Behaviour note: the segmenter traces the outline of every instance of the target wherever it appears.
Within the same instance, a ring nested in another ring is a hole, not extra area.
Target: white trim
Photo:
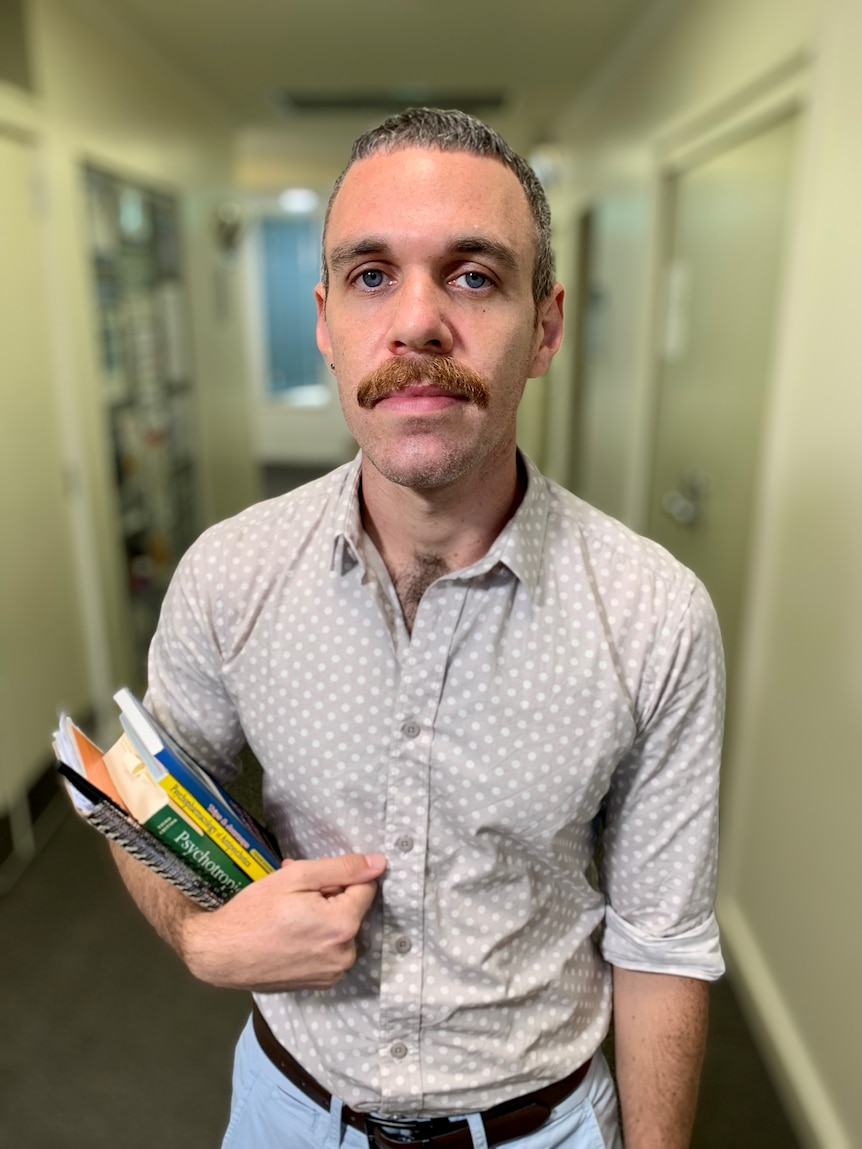
[[[807,1047],[744,913],[735,899],[728,897],[719,900],[718,911],[730,979],[738,993],[744,1010],[789,1116],[805,1149],[854,1149],[851,1137],[836,1111],[826,1085]]]
[[[36,158],[44,202],[41,220],[42,255],[48,317],[53,389],[67,493],[67,509],[71,550],[75,573],[85,657],[89,678],[90,700],[96,715],[97,734],[101,742],[108,727],[111,686],[110,646],[104,609],[105,579],[99,563],[97,535],[92,509],[92,498],[77,396],[81,393],[75,371],[74,341],[75,334],[62,278],[55,273],[57,255],[61,242],[50,182],[49,157],[44,147],[39,147]]]
[[[655,135],[652,142],[659,168],[664,175],[677,174],[704,162],[712,156],[762,131],[782,119],[807,107],[811,100],[812,82],[812,58],[808,52],[793,55],[721,100],[688,114]]]

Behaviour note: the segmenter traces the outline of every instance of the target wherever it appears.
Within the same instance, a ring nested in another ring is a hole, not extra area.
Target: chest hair
[[[449,569],[443,559],[435,555],[419,554],[413,556],[408,566],[393,574],[393,582],[402,610],[407,628],[411,633],[420,601],[428,587],[438,578],[447,573]]]

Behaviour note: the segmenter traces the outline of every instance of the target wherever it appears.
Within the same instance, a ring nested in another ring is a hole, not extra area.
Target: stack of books
[[[85,821],[184,892],[201,907],[215,909],[254,880],[274,871],[282,864],[277,845],[267,831],[167,734],[155,719],[126,687],[115,694],[124,734],[105,754],[64,714],[53,739],[57,767],[76,811]]]

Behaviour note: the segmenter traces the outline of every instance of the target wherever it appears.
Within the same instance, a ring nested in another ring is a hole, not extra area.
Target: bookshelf
[[[175,197],[89,165],[84,169],[88,222],[88,241],[98,326],[100,399],[110,446],[117,507],[117,530],[124,557],[136,672],[144,679],[147,651],[167,584],[178,560],[200,529],[195,450],[195,413],[189,323],[180,234],[179,203]]]

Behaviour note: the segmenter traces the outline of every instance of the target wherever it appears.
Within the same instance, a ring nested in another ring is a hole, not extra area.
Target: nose
[[[411,352],[450,354],[453,347],[453,335],[447,315],[447,300],[445,290],[430,277],[417,275],[405,279],[393,296],[393,310],[387,338],[389,351],[393,354],[403,354]]]

